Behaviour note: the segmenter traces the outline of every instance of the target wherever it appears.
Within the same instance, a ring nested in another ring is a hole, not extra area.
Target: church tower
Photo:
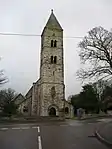
[[[63,100],[65,99],[65,95],[64,76],[64,67],[63,48],[63,30],[61,26],[55,16],[52,9],[51,14],[43,31],[41,37],[41,53],[40,72],[40,112],[40,116],[45,116],[54,115],[58,116],[59,114],[60,109],[64,108],[63,107]]]

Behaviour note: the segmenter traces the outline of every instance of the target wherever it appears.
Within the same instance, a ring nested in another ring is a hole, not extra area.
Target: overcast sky
[[[0,32],[9,33],[17,33],[34,34],[38,34],[40,35],[43,29],[50,14],[51,9],[54,9],[54,13],[59,21],[64,30],[64,36],[82,36],[86,35],[87,31],[94,27],[98,26],[102,26],[107,29],[112,28],[112,0],[0,0]],[[0,68],[5,70],[5,75],[9,78],[9,82],[2,87],[10,87],[14,89],[18,92],[25,94],[31,86],[33,82],[39,78],[39,71],[40,49],[40,37],[32,37],[10,36],[0,36],[0,55],[2,59],[0,63]],[[64,43],[65,65],[65,77],[66,93],[66,97],[70,96],[68,95],[79,93],[81,88],[81,84],[76,78],[76,72],[80,67],[80,60],[78,56],[78,49],[77,45],[80,39],[70,38],[64,38]]]

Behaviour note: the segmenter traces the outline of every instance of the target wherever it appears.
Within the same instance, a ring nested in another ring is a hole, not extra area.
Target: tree
[[[93,86],[95,90],[96,90],[99,97],[99,100],[101,100],[101,96],[106,87],[109,85],[107,81],[105,80],[98,80],[97,82],[93,83]]]
[[[72,96],[71,101],[72,105],[77,109],[78,108],[84,108],[87,112],[91,111],[92,112],[98,112],[99,110],[99,104],[98,97],[97,93],[92,84],[88,84],[84,85],[81,92],[80,93],[80,94]]]
[[[0,85],[4,84],[9,80],[5,77],[4,76],[4,71],[2,70],[0,70]]]
[[[14,90],[9,88],[10,89],[5,89],[0,91],[0,109],[1,109],[3,113],[8,114],[10,115],[15,113],[16,115],[17,109],[17,105],[15,105],[14,100],[14,99],[16,96],[17,95]]]
[[[112,76],[112,32],[110,32],[101,27],[96,27],[94,28],[88,32],[87,36],[84,37],[83,42],[82,40],[79,44],[80,51],[79,54],[82,64],[87,64],[88,68],[86,66],[84,69],[80,69],[77,73],[78,77],[83,80],[93,78],[101,78],[105,77]]]
[[[82,108],[86,109],[87,111],[96,112],[97,112],[99,108],[98,105],[98,96],[96,90],[95,91],[92,84],[87,84],[83,86],[83,89],[81,93],[80,93],[82,101]]]
[[[93,83],[93,87],[94,89],[97,93],[99,104],[99,110],[101,110],[102,104],[102,95],[105,89],[109,86],[109,82],[105,80],[98,80],[97,82]]]
[[[10,116],[14,114],[18,114],[17,113],[18,106],[13,102],[15,101],[12,101],[8,104],[6,103],[3,108],[3,113],[6,115]]]
[[[108,107],[109,109],[109,104],[111,104],[112,106],[112,83],[111,85],[106,87],[103,92],[101,97],[102,109],[102,111],[103,109],[106,114],[107,112]]]
[[[74,109],[74,114],[78,113],[77,112],[76,110],[81,107],[80,98],[80,94],[75,94],[77,95],[72,95],[71,98],[71,104],[73,105]]]

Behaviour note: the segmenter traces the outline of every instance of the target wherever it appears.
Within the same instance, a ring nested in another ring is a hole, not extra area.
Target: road
[[[82,122],[77,121],[73,120],[65,122],[67,123],[62,122],[50,123],[52,122],[37,124],[25,124],[5,125],[0,125],[0,149],[91,149],[96,149],[100,148],[103,149],[107,149],[107,147],[105,146],[97,140],[94,136],[94,131],[97,126],[109,120],[101,119],[99,120],[86,120]]]

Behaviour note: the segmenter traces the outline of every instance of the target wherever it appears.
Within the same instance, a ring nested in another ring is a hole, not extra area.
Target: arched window
[[[67,107],[65,107],[65,114],[68,114],[69,112],[69,108]]]
[[[51,96],[54,97],[56,93],[55,91],[55,87],[54,85],[51,89]]]
[[[55,40],[56,41],[51,40],[51,47],[57,47],[57,41]]]
[[[54,47],[57,47],[57,41],[55,39],[54,43]]]
[[[53,47],[53,45],[54,41],[52,39],[51,41],[51,47]]]
[[[51,63],[53,63],[53,56],[51,56]]]
[[[58,63],[57,62],[57,56],[54,56],[54,64]]]
[[[28,107],[24,106],[23,111],[24,112],[28,112]]]

